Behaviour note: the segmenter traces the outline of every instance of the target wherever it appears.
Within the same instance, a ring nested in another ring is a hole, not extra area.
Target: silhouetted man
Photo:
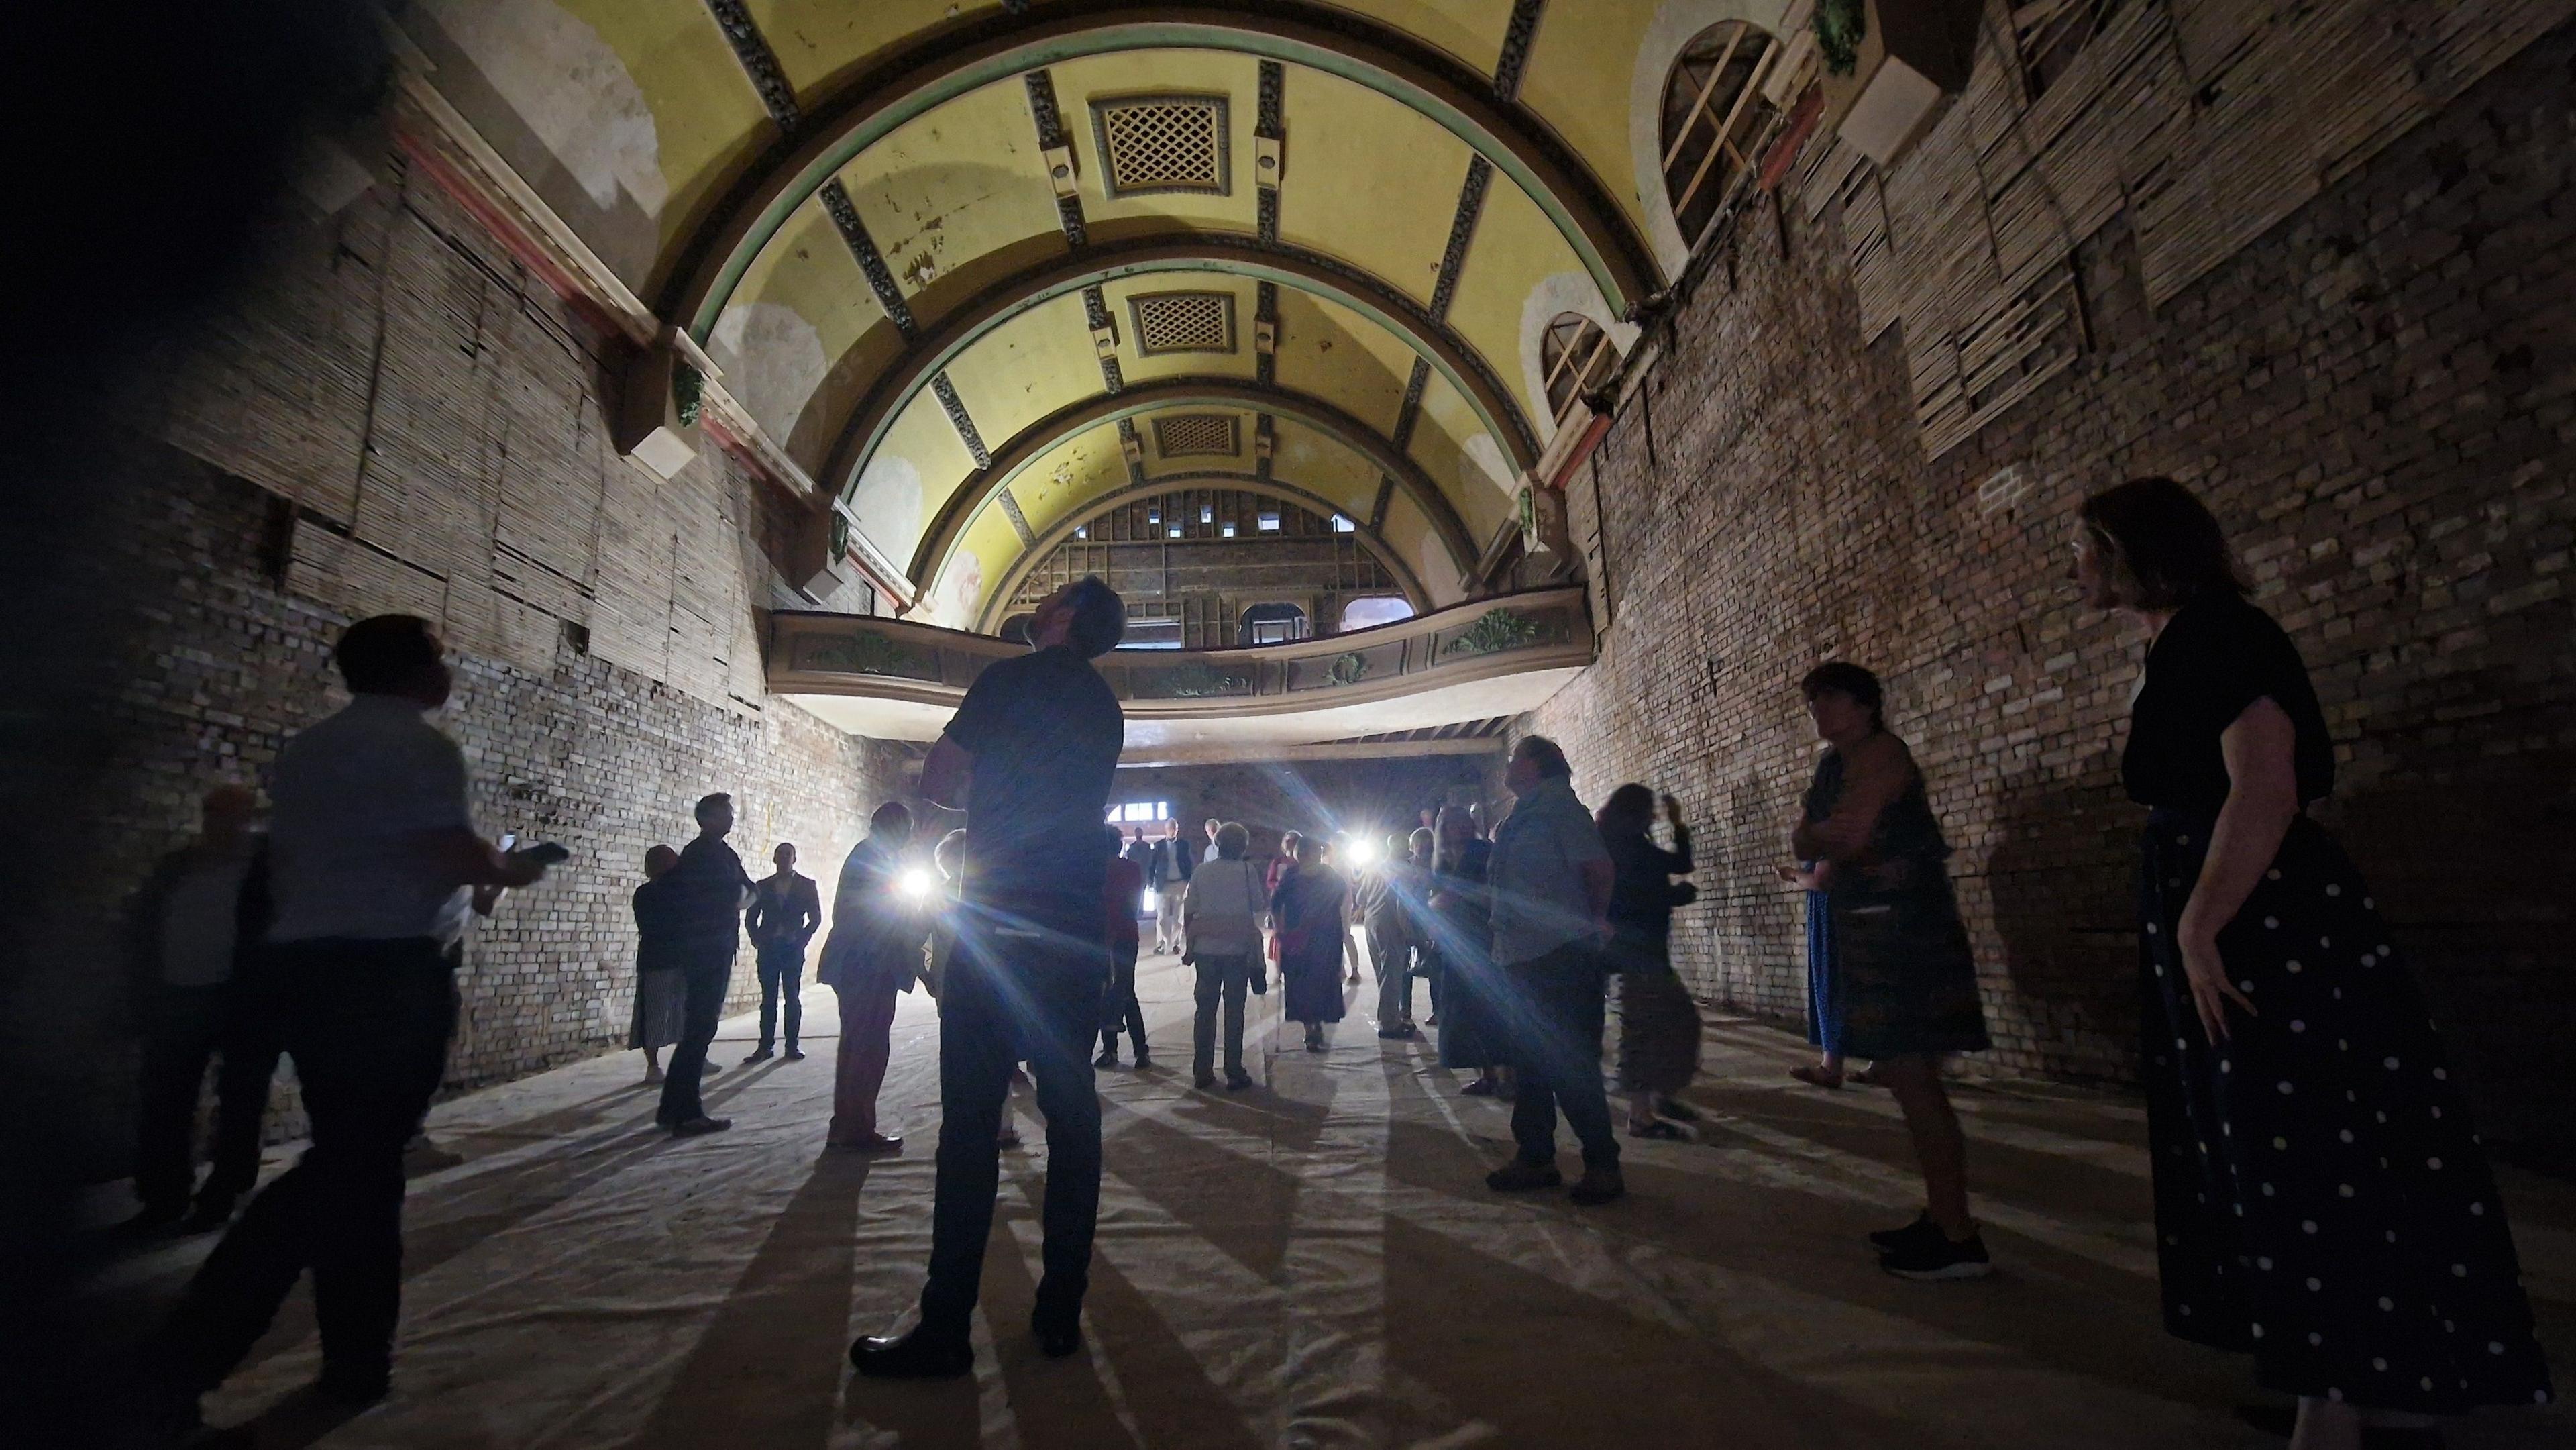
[[[741,916],[754,888],[739,858],[724,840],[735,823],[731,796],[716,792],[701,799],[694,809],[701,834],[682,849],[680,863],[667,874],[673,959],[682,971],[686,1004],[681,1040],[673,1047],[656,1121],[680,1138],[725,1131],[731,1120],[708,1117],[701,1100],[701,1074],[719,1022],[741,936]]]
[[[525,887],[544,874],[544,856],[500,852],[473,831],[464,760],[456,744],[422,717],[447,702],[452,681],[433,627],[418,617],[388,614],[356,622],[341,637],[334,655],[354,699],[341,711],[288,739],[275,765],[268,879],[275,909],[262,971],[301,1085],[313,1142],[298,1164],[257,1194],[197,1273],[152,1350],[147,1432],[179,1440],[194,1430],[197,1396],[221,1383],[265,1330],[302,1270],[311,1267],[323,1363],[317,1393],[343,1403],[366,1403],[386,1394],[400,1296],[404,1150],[439,1084],[457,1008],[454,976],[471,886]]]
[[[818,979],[835,989],[841,1033],[837,1046],[833,1112],[827,1132],[827,1145],[869,1153],[893,1153],[902,1148],[902,1136],[882,1133],[875,1109],[890,1055],[890,1029],[899,993],[909,993],[922,972],[933,903],[925,881],[917,895],[904,881],[914,828],[910,811],[899,802],[887,802],[871,816],[869,835],[850,851],[837,881],[833,921],[818,967]]]
[[[905,1336],[856,1341],[849,1356],[862,1375],[908,1378],[951,1378],[971,1371],[970,1327],[994,1211],[1004,1100],[1015,1059],[1029,1061],[1048,1130],[1043,1263],[1031,1324],[1043,1353],[1056,1358],[1075,1353],[1093,1243],[1101,1168],[1100,1109],[1088,1055],[1108,974],[1105,891],[1111,846],[1101,826],[1124,735],[1119,701],[1090,661],[1115,646],[1124,629],[1124,603],[1098,577],[1088,577],[1052,595],[1031,620],[1032,653],[987,667],[924,763],[922,794],[932,802],[967,807],[967,856],[960,936],[941,985],[941,1124],[930,1262],[918,1326]]]
[[[815,881],[794,871],[797,854],[794,844],[781,842],[772,852],[776,873],[756,884],[743,926],[755,949],[756,967],[762,991],[758,1048],[744,1060],[747,1065],[772,1058],[783,997],[785,1060],[798,1061],[805,1057],[798,1045],[802,1019],[801,978],[807,946],[823,920]]]
[[[132,992],[144,1029],[134,1182],[143,1209],[128,1225],[137,1231],[163,1228],[188,1216],[200,1091],[209,1061],[219,1057],[217,1128],[212,1168],[184,1227],[195,1233],[228,1223],[236,1200],[257,1180],[260,1129],[280,1049],[253,997],[250,969],[269,922],[261,837],[254,829],[256,798],[245,787],[225,784],[208,792],[202,801],[199,837],[162,859],[138,894],[129,919]]]

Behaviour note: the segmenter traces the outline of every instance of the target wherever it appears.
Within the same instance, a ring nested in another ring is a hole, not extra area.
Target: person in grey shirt
[[[1505,1038],[1502,1055],[1522,1072],[1512,1120],[1518,1155],[1486,1179],[1497,1192],[1558,1186],[1554,1132],[1560,1107],[1581,1144],[1586,1171],[1569,1196],[1580,1206],[1607,1204],[1625,1193],[1602,1074],[1603,980],[1600,953],[1608,938],[1607,913],[1614,883],[1614,866],[1592,817],[1571,789],[1571,769],[1560,747],[1544,737],[1527,736],[1515,745],[1504,781],[1517,803],[1493,839],[1488,875],[1497,987],[1509,998],[1495,1015]]]

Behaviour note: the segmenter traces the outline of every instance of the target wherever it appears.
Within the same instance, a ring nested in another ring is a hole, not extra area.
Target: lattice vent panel
[[[1197,456],[1236,456],[1240,451],[1239,420],[1230,414],[1183,414],[1155,419],[1153,427],[1158,454],[1166,458]]]
[[[1227,99],[1220,95],[1157,95],[1093,101],[1096,142],[1106,162],[1105,188],[1110,196],[1163,192],[1226,193],[1229,189]]]
[[[1129,304],[1139,351],[1146,356],[1180,353],[1231,353],[1235,351],[1234,296],[1226,292],[1173,292],[1134,297]]]

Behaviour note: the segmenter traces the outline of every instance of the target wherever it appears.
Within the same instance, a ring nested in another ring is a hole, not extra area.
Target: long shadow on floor
[[[1943,1336],[1986,1344],[2049,1368],[2166,1399],[2225,1405],[2244,1388],[2241,1371],[2226,1359],[2167,1338],[2159,1332],[2153,1282],[2032,1241],[1990,1230],[2002,1268],[1991,1281],[1919,1285],[1881,1274],[1870,1264],[1861,1235],[1888,1224],[1887,1209],[1800,1187],[1723,1181],[1643,1161],[1632,1155],[1625,1165],[1630,1197],[1603,1210],[1578,1210],[1554,1193],[1519,1199],[1531,1211],[1606,1236],[1615,1255],[1620,1240],[1642,1243],[1723,1272],[1750,1276],[1867,1311],[1913,1321]],[[1397,1118],[1389,1127],[1389,1182],[1453,1197],[1494,1202],[1480,1178],[1496,1158],[1447,1129]],[[1819,1244],[1851,1243],[1848,1270],[1820,1257]]]
[[[731,1444],[793,1446],[821,1445],[830,1438],[834,1393],[843,1373],[859,1198],[873,1161],[862,1155],[826,1150],[773,1223],[768,1234],[631,1446],[699,1447]]]

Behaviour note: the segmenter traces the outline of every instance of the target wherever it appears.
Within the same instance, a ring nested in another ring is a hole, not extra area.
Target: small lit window
[[[1281,528],[1281,516],[1277,511],[1261,512],[1257,517],[1257,529],[1263,532],[1278,532]]]
[[[1209,504],[1202,504],[1200,511],[1200,523],[1205,524],[1213,522],[1213,507]]]
[[[1169,803],[1165,801],[1139,801],[1109,806],[1106,816],[1107,823],[1115,824],[1155,822],[1169,819]]]
[[[1353,533],[1357,529],[1354,521],[1345,515],[1337,514],[1332,517],[1331,524],[1333,531],[1339,533]]]
[[[1410,603],[1401,597],[1373,596],[1350,600],[1344,607],[1341,618],[1341,632],[1349,632],[1397,622],[1413,617],[1414,611]]]
[[[1079,525],[1075,531],[1075,537],[1079,539],[1088,539],[1088,525]]]
[[[1183,530],[1180,526],[1176,525],[1168,528],[1168,537],[1172,539],[1180,539],[1183,535]]]
[[[1237,533],[1237,525],[1231,521],[1222,525],[1220,531],[1223,538],[1234,538]]]
[[[1160,524],[1161,520],[1159,506],[1153,506],[1148,509],[1147,518],[1148,524]]]

